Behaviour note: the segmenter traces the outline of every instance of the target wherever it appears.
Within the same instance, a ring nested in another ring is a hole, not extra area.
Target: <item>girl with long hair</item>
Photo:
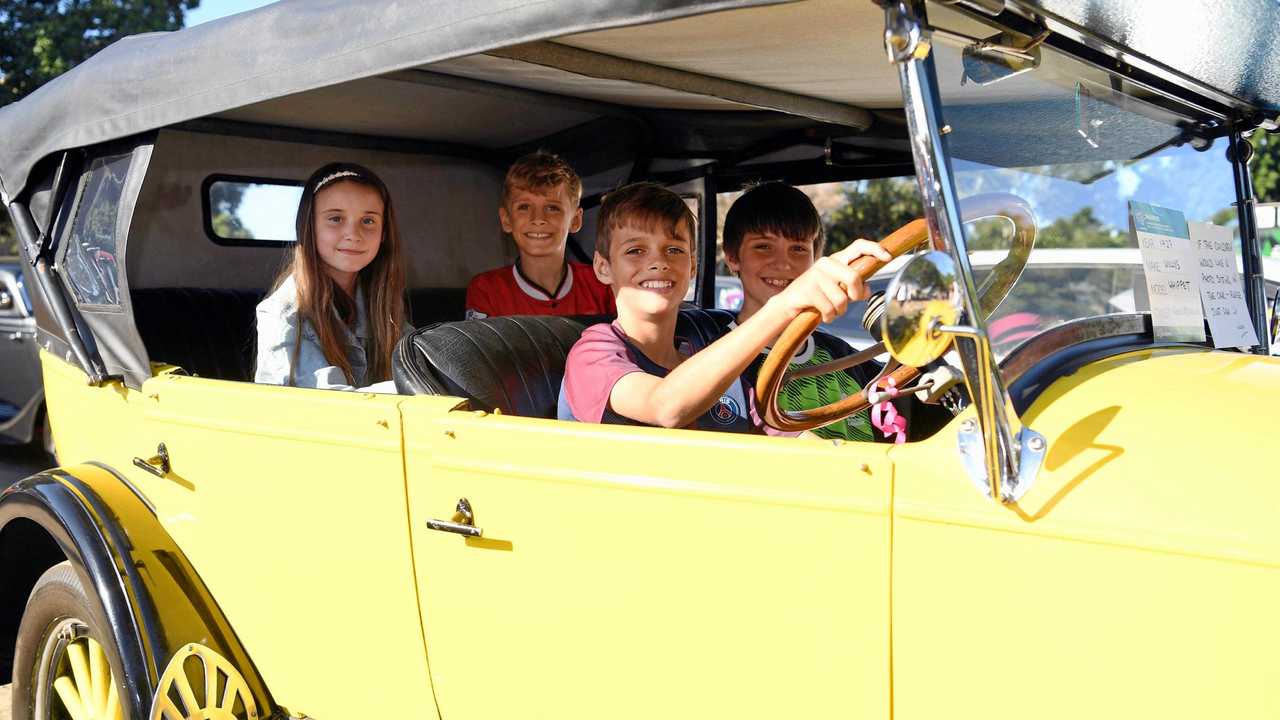
[[[291,258],[276,281],[271,294],[257,306],[257,354],[255,382],[330,389],[355,389],[390,380],[392,351],[399,338],[409,329],[405,322],[404,279],[401,244],[390,195],[384,183],[371,170],[352,163],[332,163],[319,168],[305,183],[296,218],[297,240]]]

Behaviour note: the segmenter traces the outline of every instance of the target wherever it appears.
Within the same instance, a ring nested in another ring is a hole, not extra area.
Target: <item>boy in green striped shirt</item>
[[[823,255],[825,240],[821,220],[815,207],[804,193],[784,183],[772,182],[753,187],[737,199],[729,210],[724,226],[723,247],[726,263],[741,280],[744,298],[736,322],[743,322],[762,307],[769,298],[779,293]],[[789,411],[812,408],[831,403],[858,392],[874,378],[873,362],[846,371],[814,377],[795,378],[786,383],[779,394],[779,407]],[[792,369],[816,365],[854,353],[849,344],[832,335],[816,330],[792,361]],[[845,419],[810,432],[822,438],[866,441],[874,440],[868,412],[864,410]],[[751,387],[760,362],[756,362],[746,370]]]

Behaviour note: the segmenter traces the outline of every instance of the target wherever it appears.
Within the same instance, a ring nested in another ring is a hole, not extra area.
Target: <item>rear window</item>
[[[203,185],[203,196],[205,231],[209,238],[219,245],[246,246],[277,246],[289,244],[296,240],[295,218],[303,187],[303,181],[224,175],[216,175],[208,177]]]
[[[119,278],[116,258],[117,244],[117,220],[124,185],[131,161],[130,153],[93,159],[83,177],[69,239],[66,243],[61,264],[78,303],[90,305],[115,305],[119,303],[118,290]]]

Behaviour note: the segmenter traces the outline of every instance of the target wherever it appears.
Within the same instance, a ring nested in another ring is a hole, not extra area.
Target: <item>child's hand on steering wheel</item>
[[[850,265],[857,259],[869,255],[882,262],[887,262],[892,259],[891,255],[876,243],[863,239],[858,239],[839,252],[820,259],[800,276],[790,283],[784,291],[769,301],[779,303],[792,318],[804,310],[813,309],[819,312],[824,322],[830,322],[842,315],[850,301],[865,299],[869,294],[861,277]]]

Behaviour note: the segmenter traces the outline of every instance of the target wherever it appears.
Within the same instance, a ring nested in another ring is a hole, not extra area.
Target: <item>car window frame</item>
[[[203,231],[208,239],[217,245],[228,247],[255,247],[279,249],[293,245],[294,241],[268,240],[253,238],[249,239],[227,238],[217,235],[212,226],[212,210],[210,193],[213,185],[218,182],[230,182],[244,184],[261,184],[303,188],[306,180],[252,175],[243,175],[223,173],[214,173],[205,177],[201,184],[200,194]]]

